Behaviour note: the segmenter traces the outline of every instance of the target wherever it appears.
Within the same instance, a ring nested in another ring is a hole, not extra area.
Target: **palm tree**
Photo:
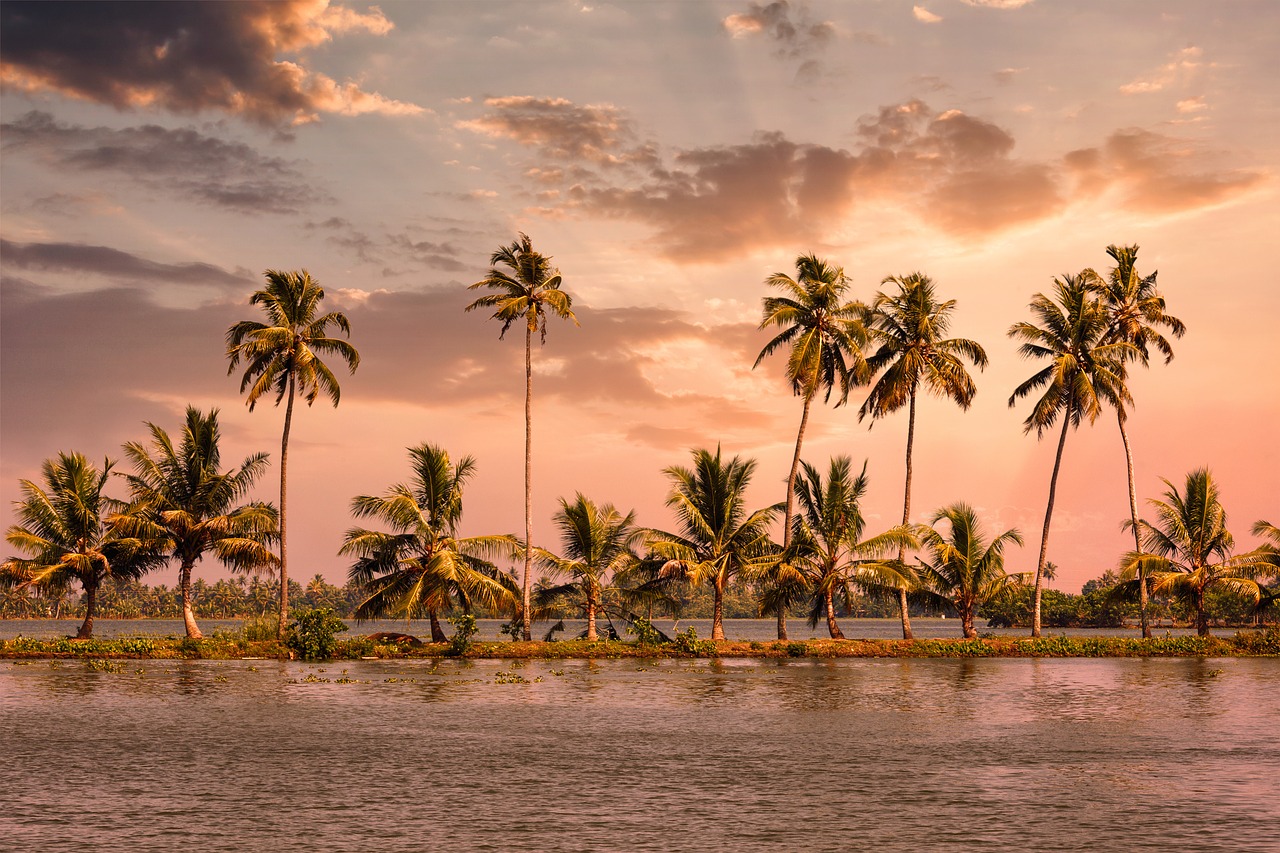
[[[797,482],[798,513],[793,521],[793,562],[801,569],[811,596],[809,626],[815,628],[819,619],[824,617],[831,639],[845,639],[836,621],[835,599],[839,594],[847,604],[852,599],[851,585],[899,588],[909,583],[900,570],[900,566],[879,559],[896,548],[917,547],[919,543],[907,528],[900,527],[863,541],[866,524],[860,505],[869,485],[865,462],[860,474],[853,478],[848,455],[831,458],[825,483],[820,471],[806,461],[802,463],[803,471]]]
[[[1049,360],[1048,364],[1016,388],[1008,401],[1011,407],[1022,398],[1044,389],[1024,423],[1024,434],[1034,429],[1038,438],[1061,417],[1062,426],[1052,473],[1034,585],[1032,637],[1040,637],[1042,584],[1057,483],[1068,429],[1084,421],[1095,422],[1105,402],[1119,407],[1132,401],[1124,382],[1124,361],[1136,351],[1132,343],[1108,340],[1109,316],[1105,306],[1090,294],[1087,273],[1053,280],[1056,300],[1037,292],[1029,305],[1040,325],[1024,321],[1014,324],[1007,334],[1023,342],[1018,351],[1023,358]]]
[[[1004,549],[1010,543],[1023,544],[1023,539],[1017,529],[1010,529],[987,542],[974,509],[962,501],[935,511],[930,520],[930,526],[921,528],[921,541],[931,558],[928,562],[921,560],[920,573],[927,589],[956,607],[962,624],[963,636],[970,639],[978,637],[973,622],[977,611],[984,603],[1008,596],[1028,579],[1026,574],[1010,575],[1004,571]],[[945,533],[937,528],[938,523],[945,520],[949,527]]]
[[[767,533],[783,504],[779,503],[748,513],[745,508],[745,493],[756,467],[756,461],[736,456],[725,462],[718,446],[715,454],[702,448],[692,451],[693,467],[672,466],[663,471],[673,485],[665,503],[676,512],[678,532],[650,531],[650,551],[663,561],[662,578],[680,578],[694,585],[709,583],[713,591],[713,611],[712,640],[723,640],[723,596],[726,585],[734,577],[760,570],[777,561],[776,550]]]
[[[237,505],[268,465],[265,452],[247,457],[237,469],[220,471],[219,431],[216,408],[206,415],[189,405],[180,443],[176,445],[165,430],[149,422],[151,447],[132,441],[123,447],[136,473],[125,477],[131,491],[133,512],[127,518],[138,530],[164,542],[170,557],[180,562],[180,587],[183,619],[188,638],[202,637],[191,606],[191,574],[195,563],[211,550],[222,563],[241,571],[268,565],[275,561],[267,545],[275,534],[278,518],[274,507],[259,502]]]
[[[106,580],[134,580],[166,560],[159,542],[124,532],[119,517],[126,505],[103,494],[114,463],[107,459],[100,470],[79,453],[63,453],[42,463],[43,485],[25,479],[18,481],[23,500],[13,502],[18,523],[7,530],[6,540],[27,557],[11,557],[0,565],[0,585],[58,592],[67,589],[72,581],[80,583],[86,598],[86,616],[75,638],[91,638],[99,589]]]
[[[347,530],[339,554],[356,557],[348,575],[350,582],[364,587],[365,596],[354,610],[357,621],[386,615],[429,618],[433,643],[446,641],[438,615],[456,602],[469,611],[474,601],[491,607],[504,601],[507,591],[493,576],[495,569],[484,557],[509,556],[519,544],[513,535],[498,535],[461,538],[456,534],[463,512],[462,491],[475,470],[474,458],[465,455],[454,466],[445,450],[425,443],[409,449],[413,477],[410,482],[395,484],[382,496],[358,496],[352,499],[351,510],[357,519],[373,518],[393,528],[390,533],[357,527]]]
[[[801,450],[812,401],[821,390],[828,402],[834,390],[839,389],[838,405],[844,403],[852,386],[866,383],[870,376],[862,351],[867,342],[867,333],[862,320],[866,307],[857,301],[844,301],[849,282],[842,269],[810,254],[797,257],[795,279],[782,272],[775,273],[766,280],[767,285],[781,289],[787,295],[764,297],[760,328],[778,327],[782,330],[763,347],[752,369],[782,346],[788,346],[788,359],[785,372],[794,394],[803,400],[802,414],[788,477],[783,528],[783,551],[790,546],[796,480],[800,463]],[[785,606],[778,606],[778,639],[786,639]]]
[[[517,320],[524,319],[526,331],[525,371],[526,376],[525,423],[525,566],[522,597],[524,641],[531,640],[531,580],[532,504],[531,487],[532,465],[532,339],[534,332],[539,332],[545,345],[548,314],[578,322],[571,309],[572,299],[561,287],[562,275],[550,265],[551,258],[534,251],[529,237],[521,232],[519,238],[509,246],[500,248],[491,255],[491,269],[484,279],[471,285],[467,289],[488,288],[496,292],[480,296],[465,308],[467,312],[479,308],[495,308],[492,318],[502,322],[500,340]],[[510,272],[498,268],[505,265]]]
[[[1169,480],[1163,480],[1168,487],[1163,500],[1148,499],[1158,516],[1155,525],[1140,519],[1141,547],[1123,558],[1122,569],[1126,575],[1135,576],[1140,569],[1151,579],[1153,591],[1176,594],[1193,607],[1197,615],[1197,632],[1201,637],[1210,635],[1205,606],[1205,592],[1218,587],[1249,597],[1257,604],[1262,593],[1255,577],[1271,570],[1267,555],[1260,550],[1233,557],[1234,539],[1227,527],[1227,516],[1220,499],[1218,487],[1207,467],[1187,473],[1184,491],[1180,494]]]
[[[279,526],[280,558],[279,636],[283,640],[288,618],[287,526],[287,453],[295,394],[299,392],[310,407],[322,392],[337,406],[341,389],[335,376],[319,356],[330,355],[343,359],[353,374],[359,364],[359,353],[349,342],[326,336],[331,325],[350,335],[349,322],[343,312],[318,313],[325,292],[306,270],[291,272],[269,270],[265,272],[267,286],[251,295],[250,304],[261,306],[269,322],[241,321],[228,328],[226,338],[229,376],[243,360],[247,364],[240,385],[241,394],[248,390],[246,401],[251,412],[260,398],[274,390],[276,406],[287,396],[281,445]]]
[[[1105,336],[1108,340],[1125,341],[1135,346],[1138,360],[1146,367],[1149,362],[1149,348],[1154,345],[1164,356],[1166,365],[1173,359],[1173,351],[1169,342],[1157,328],[1164,327],[1174,336],[1180,338],[1185,332],[1185,325],[1177,318],[1165,312],[1165,300],[1157,288],[1157,271],[1145,277],[1139,275],[1136,268],[1138,245],[1121,247],[1110,244],[1106,252],[1115,262],[1106,279],[1093,276],[1090,287],[1102,300],[1109,314],[1109,328]],[[1126,428],[1127,412],[1123,404],[1115,409],[1126,458],[1131,524],[1136,550],[1141,550],[1138,518],[1133,456]],[[1151,637],[1148,615],[1148,591],[1145,577],[1139,576],[1139,606],[1142,636]]]
[[[912,460],[918,391],[921,385],[933,394],[951,399],[964,410],[968,409],[976,393],[976,386],[963,364],[966,359],[981,369],[987,365],[987,354],[978,343],[964,338],[946,339],[956,301],[938,302],[931,278],[919,272],[903,277],[886,277],[881,284],[897,284],[897,293],[878,292],[872,306],[869,333],[878,348],[867,360],[872,372],[884,371],[859,411],[859,421],[870,415],[875,421],[907,405],[909,409],[905,462],[903,525],[909,524],[913,469]],[[904,639],[912,639],[905,587],[898,589]],[[899,551],[898,562],[905,562],[905,551]]]
[[[541,606],[568,599],[581,603],[587,622],[585,640],[597,641],[597,612],[604,602],[605,577],[612,574],[615,578],[638,564],[640,559],[634,548],[646,537],[646,532],[634,524],[636,514],[632,511],[624,515],[611,504],[598,505],[579,493],[572,503],[561,498],[561,508],[553,518],[561,532],[563,557],[542,549],[535,549],[540,565],[548,575],[569,575],[571,579],[565,583],[540,589],[538,598]]]
[[[1255,550],[1254,555],[1270,568],[1258,574],[1269,574],[1272,578],[1280,579],[1280,528],[1266,520],[1257,520],[1252,527],[1252,533],[1267,540]],[[1280,583],[1261,586],[1261,597],[1255,612],[1260,618],[1280,601]]]

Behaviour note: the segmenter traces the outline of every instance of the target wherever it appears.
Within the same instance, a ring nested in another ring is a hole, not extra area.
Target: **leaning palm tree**
[[[1010,595],[1029,578],[1026,574],[1008,575],[1004,569],[1004,550],[1009,543],[1024,544],[1017,529],[1010,529],[988,541],[983,532],[975,510],[967,504],[959,502],[935,511],[930,520],[930,526],[921,528],[921,540],[930,557],[929,561],[921,560],[920,574],[926,588],[939,598],[952,604],[959,613],[964,638],[977,638],[974,617],[984,603],[998,601]],[[938,530],[938,523],[947,521],[947,531]]]
[[[790,545],[795,490],[802,445],[813,400],[821,390],[828,402],[833,392],[839,390],[837,405],[844,403],[852,386],[866,383],[870,375],[863,352],[868,336],[862,320],[866,307],[857,301],[845,301],[849,283],[842,269],[810,254],[796,258],[797,275],[795,279],[782,272],[775,273],[766,280],[767,285],[781,289],[785,295],[764,297],[760,328],[778,327],[782,330],[763,347],[752,368],[784,345],[788,347],[788,359],[785,373],[795,395],[803,398],[802,414],[788,477],[783,526],[783,550]],[[785,606],[778,606],[778,639],[786,639]]]
[[[840,597],[847,605],[852,599],[854,586],[896,589],[912,585],[901,569],[901,563],[881,559],[895,549],[918,547],[916,537],[903,525],[864,541],[866,522],[861,509],[861,502],[868,488],[866,464],[855,478],[848,455],[831,458],[825,482],[820,471],[806,461],[802,463],[803,472],[797,482],[798,513],[793,521],[792,561],[803,573],[810,599],[809,627],[814,627],[824,617],[831,639],[845,639],[836,621],[836,600]]]
[[[534,549],[540,566],[548,576],[570,576],[566,583],[542,587],[538,596],[540,605],[568,601],[580,605],[587,621],[585,640],[597,641],[597,613],[603,604],[608,577],[617,578],[639,563],[640,558],[635,549],[646,537],[646,531],[635,526],[635,511],[623,515],[611,504],[597,505],[579,492],[572,504],[562,498],[554,519],[561,532],[562,556],[543,549]]]
[[[1016,388],[1008,401],[1011,407],[1034,392],[1043,390],[1024,422],[1024,434],[1034,429],[1039,438],[1061,418],[1062,425],[1051,479],[1034,585],[1032,637],[1040,637],[1042,584],[1057,483],[1068,429],[1087,419],[1091,424],[1098,417],[1105,402],[1120,407],[1132,401],[1124,382],[1124,362],[1136,352],[1132,343],[1108,340],[1109,316],[1104,305],[1089,292],[1087,273],[1054,280],[1054,299],[1037,292],[1029,305],[1040,325],[1024,321],[1014,324],[1007,334],[1023,342],[1018,351],[1023,358],[1048,360],[1048,364]]]
[[[1209,636],[1209,627],[1204,597],[1210,589],[1223,588],[1249,598],[1256,604],[1262,595],[1256,576],[1270,572],[1272,568],[1265,554],[1258,550],[1233,557],[1234,539],[1227,527],[1227,516],[1220,499],[1219,489],[1208,469],[1202,468],[1188,473],[1182,494],[1167,479],[1164,500],[1149,499],[1148,503],[1156,510],[1157,519],[1154,524],[1139,520],[1142,536],[1141,548],[1125,556],[1121,565],[1124,574],[1133,578],[1140,569],[1151,579],[1153,591],[1170,593],[1181,598],[1195,610],[1198,636]]]
[[[392,528],[390,532],[354,527],[346,532],[339,554],[354,557],[348,581],[363,588],[364,596],[355,609],[355,619],[362,620],[384,616],[429,617],[433,643],[446,641],[438,615],[457,604],[469,611],[475,602],[487,606],[505,605],[508,593],[495,576],[496,570],[487,558],[513,555],[519,543],[511,534],[460,538],[456,532],[462,516],[462,491],[475,470],[474,458],[466,455],[453,465],[447,452],[436,446],[424,444],[409,449],[413,477],[410,482],[395,484],[381,496],[356,496],[350,506],[357,519],[373,518]]]
[[[976,386],[963,364],[967,360],[981,369],[987,365],[987,354],[977,342],[962,338],[946,339],[956,300],[938,301],[932,279],[919,272],[904,277],[888,276],[881,284],[897,284],[897,293],[878,292],[872,306],[869,333],[878,348],[867,360],[872,372],[885,371],[874,384],[859,412],[859,421],[870,415],[875,421],[907,405],[909,411],[905,461],[905,481],[902,525],[909,524],[913,468],[912,459],[918,392],[922,386],[929,392],[952,400],[963,409],[968,409],[976,393]],[[904,639],[912,639],[905,587],[898,590]],[[905,551],[898,554],[898,562],[905,562]]]
[[[662,578],[684,580],[693,585],[708,583],[713,591],[712,640],[723,640],[723,594],[728,583],[735,577],[761,571],[778,560],[776,548],[769,538],[769,528],[783,504],[776,504],[748,513],[745,507],[745,493],[756,467],[756,461],[737,457],[724,461],[719,446],[714,454],[704,449],[693,450],[693,467],[672,466],[663,471],[673,485],[665,503],[675,511],[678,527],[676,532],[650,530],[650,552],[663,561]]]
[[[121,519],[124,526],[164,542],[169,556],[180,563],[179,585],[183,619],[188,638],[202,637],[191,606],[191,574],[196,563],[209,551],[230,568],[245,571],[269,565],[275,561],[268,547],[276,532],[278,518],[274,507],[260,502],[238,504],[267,466],[267,453],[249,455],[238,468],[221,471],[217,409],[206,415],[189,405],[180,441],[176,445],[164,429],[148,422],[151,438],[150,447],[132,441],[123,447],[136,473],[126,476],[132,498],[131,511]]]
[[[279,527],[279,573],[280,577],[279,636],[283,640],[288,618],[287,520],[287,474],[288,446],[295,394],[299,393],[310,407],[322,392],[337,406],[341,389],[335,375],[319,356],[330,355],[343,359],[353,374],[359,364],[359,352],[346,341],[326,336],[331,325],[350,335],[349,322],[343,312],[318,313],[325,292],[306,270],[291,272],[269,270],[265,272],[267,286],[251,295],[250,304],[261,306],[269,322],[241,321],[228,328],[226,339],[230,376],[242,361],[246,364],[240,387],[251,412],[260,398],[274,391],[276,406],[287,397],[281,445]]]
[[[1162,352],[1166,365],[1173,359],[1173,351],[1169,342],[1160,332],[1161,326],[1176,338],[1185,334],[1185,324],[1165,311],[1165,300],[1157,286],[1157,271],[1145,277],[1139,275],[1136,268],[1138,245],[1120,247],[1110,244],[1106,253],[1116,262],[1106,278],[1091,277],[1090,287],[1102,299],[1109,316],[1109,328],[1105,335],[1108,340],[1125,341],[1135,346],[1137,359],[1145,366],[1149,364],[1149,350],[1153,346]],[[1133,454],[1126,428],[1127,410],[1121,405],[1116,408],[1118,424],[1126,458],[1131,527],[1134,535],[1135,550],[1142,550],[1138,523]],[[1151,634],[1148,616],[1148,591],[1145,576],[1138,577],[1140,622],[1143,636],[1149,638]]]
[[[548,314],[578,322],[571,308],[572,298],[561,289],[562,277],[559,271],[551,266],[551,258],[534,251],[529,237],[521,232],[516,242],[495,251],[490,258],[492,267],[484,279],[471,285],[467,289],[488,288],[496,292],[481,296],[466,307],[466,311],[482,308],[495,308],[492,318],[502,322],[500,340],[514,323],[523,318],[526,332],[525,365],[526,371],[525,428],[525,565],[522,596],[524,641],[531,640],[531,582],[532,500],[531,487],[532,465],[532,337],[538,331],[545,345]],[[507,267],[509,271],[500,269],[499,265]]]
[[[127,506],[103,493],[114,463],[107,459],[100,470],[79,453],[60,453],[56,459],[45,460],[42,467],[43,485],[26,479],[18,481],[23,500],[13,502],[18,522],[7,530],[6,541],[27,556],[10,558],[0,565],[0,582],[3,586],[59,592],[68,588],[73,581],[79,583],[85,594],[86,616],[75,637],[88,640],[92,635],[99,590],[106,580],[133,580],[165,562],[160,542],[124,532],[118,517]]]

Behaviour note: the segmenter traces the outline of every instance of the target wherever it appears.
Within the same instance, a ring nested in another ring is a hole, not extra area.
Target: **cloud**
[[[802,5],[795,9],[785,0],[777,0],[767,4],[751,3],[746,12],[732,14],[723,19],[722,26],[734,38],[762,36],[770,41],[777,56],[791,59],[809,57],[826,49],[835,37],[836,31],[832,22],[813,22],[806,7]]]
[[[32,92],[51,91],[68,97],[106,104],[122,110],[155,108],[185,114],[216,110],[269,126],[314,122],[321,113],[415,115],[424,112],[421,107],[365,91],[355,82],[341,83],[306,66],[296,54],[352,32],[383,36],[394,26],[375,5],[365,14],[321,0],[283,0],[279,2],[149,3],[104,3],[74,4],[9,1],[0,6],[0,77],[5,86]]]
[[[504,138],[541,149],[547,157],[569,161],[584,160],[600,166],[643,165],[653,164],[655,156],[650,146],[638,143],[633,125],[616,107],[608,104],[579,106],[563,98],[541,98],[529,96],[489,97],[483,102],[490,112],[481,118],[459,122],[458,127],[496,138]]]
[[[1202,59],[1203,50],[1195,45],[1177,51],[1168,62],[1151,72],[1120,87],[1119,91],[1124,94],[1142,94],[1160,91],[1178,82],[1185,83],[1191,80],[1206,64]],[[1215,67],[1214,63],[1209,63],[1207,67]]]
[[[325,195],[308,185],[293,161],[262,155],[246,144],[221,140],[191,128],[171,129],[150,125],[120,129],[82,126],[58,122],[48,113],[32,110],[15,121],[0,125],[4,153],[28,152],[56,168],[85,172],[116,173],[156,191],[171,192],[200,203],[247,213],[294,212],[326,199]]]
[[[5,268],[61,273],[89,274],[126,282],[160,282],[177,287],[212,287],[224,290],[238,290],[252,284],[252,278],[242,272],[232,273],[210,264],[198,262],[172,264],[158,262],[110,247],[73,243],[18,243],[0,239],[0,254]]]
[[[1199,112],[1208,108],[1203,95],[1178,101],[1175,106],[1177,110],[1180,114],[1190,114]]]
[[[997,82],[1003,85],[1011,83],[1018,76],[1025,72],[1028,69],[1024,67],[1019,68],[1009,67],[993,72],[993,76]]]
[[[1146,213],[1171,213],[1223,204],[1255,191],[1270,180],[1270,175],[1262,170],[1216,168],[1212,154],[1191,142],[1134,128],[1117,131],[1109,136],[1101,147],[1076,150],[1066,155],[1064,162],[1076,179],[1082,193],[1095,194],[1110,190],[1119,193],[1122,203],[1131,210]]]
[[[924,23],[931,24],[940,22],[944,19],[938,15],[933,13],[921,6],[913,6],[912,13],[916,20]]]
[[[1003,10],[1014,10],[1030,4],[1034,0],[962,0],[963,3],[970,6]]]

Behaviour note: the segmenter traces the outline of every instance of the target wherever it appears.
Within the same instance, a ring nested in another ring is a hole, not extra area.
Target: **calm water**
[[[138,635],[183,636],[185,631],[181,620],[149,619],[132,620],[114,619],[94,619],[95,636],[106,638]],[[0,620],[0,640],[22,635],[29,637],[61,637],[75,634],[81,620]],[[901,637],[901,622],[897,619],[845,619],[840,622],[843,632],[850,638],[892,639]],[[725,619],[725,636],[731,640],[771,641],[776,639],[776,622],[772,619]],[[350,636],[386,631],[405,632],[429,641],[431,629],[426,621],[372,620],[357,624],[349,620]],[[962,637],[958,619],[917,618],[912,620],[913,634],[919,638]],[[711,636],[711,619],[683,619],[675,623],[668,619],[658,619],[653,624],[668,635],[693,627],[702,639]],[[1113,629],[1044,629],[1043,635],[1100,636],[1141,636],[1137,628]],[[788,636],[794,640],[829,637],[824,622],[812,630],[803,620],[793,619],[788,622]],[[504,620],[478,620],[478,639],[486,641],[510,639],[498,633]],[[243,621],[236,619],[226,620],[204,619],[198,622],[206,636],[219,629],[239,630]],[[569,639],[585,629],[585,623],[566,620],[566,631],[557,634],[558,639]],[[979,631],[1005,636],[1027,636],[1028,629],[987,629],[980,624]],[[1157,635],[1194,635],[1194,628],[1157,628]],[[535,633],[540,639],[552,623],[535,623]],[[634,639],[620,623],[616,629],[626,639]],[[1236,629],[1218,629],[1215,633],[1225,636],[1233,635]],[[444,622],[446,633],[452,633],[452,626]]]
[[[0,662],[0,846],[18,850],[244,851],[557,850],[791,850],[958,851],[962,850],[1273,851],[1280,849],[1280,661],[1269,659],[1008,660],[550,661],[367,661],[320,666],[270,661],[130,661],[125,672],[91,672],[82,661]]]

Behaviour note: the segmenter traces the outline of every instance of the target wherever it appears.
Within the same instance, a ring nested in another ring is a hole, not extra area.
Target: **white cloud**
[[[942,17],[933,13],[921,6],[914,6],[912,11],[915,18],[919,21],[925,23],[937,23],[943,20]]]

